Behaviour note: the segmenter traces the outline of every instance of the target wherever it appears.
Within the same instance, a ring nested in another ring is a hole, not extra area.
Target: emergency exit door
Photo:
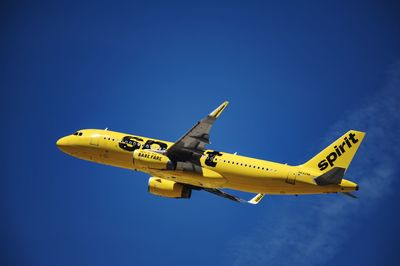
[[[289,171],[287,177],[286,182],[290,184],[295,184],[297,173],[294,171]]]

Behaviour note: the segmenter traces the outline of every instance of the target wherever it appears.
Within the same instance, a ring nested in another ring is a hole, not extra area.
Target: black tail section
[[[334,185],[338,185],[340,184],[342,180],[346,169],[344,168],[339,167],[335,167],[314,179],[318,185],[322,186],[336,184]]]

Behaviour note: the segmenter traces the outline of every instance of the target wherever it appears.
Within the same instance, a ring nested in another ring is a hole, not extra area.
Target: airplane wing
[[[229,194],[223,191],[218,189],[206,188],[201,188],[206,191],[214,194],[231,200],[234,201],[242,203],[257,204],[262,200],[265,195],[266,194],[258,194],[248,201],[237,197]]]
[[[166,155],[171,159],[178,162],[189,162],[198,163],[200,158],[205,150],[205,146],[210,143],[209,133],[214,122],[230,102],[226,101],[218,107],[206,117],[201,120],[195,125],[183,136],[177,141],[167,150]]]

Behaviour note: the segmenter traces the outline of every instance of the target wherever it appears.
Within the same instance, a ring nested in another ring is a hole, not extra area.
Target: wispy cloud
[[[346,226],[354,215],[365,215],[376,206],[371,202],[376,202],[392,192],[390,185],[400,172],[396,158],[400,158],[399,140],[400,130],[400,63],[394,65],[386,86],[372,97],[368,101],[364,106],[350,114],[346,119],[335,124],[326,139],[327,144],[349,129],[355,129],[367,132],[366,137],[357,154],[356,160],[352,164],[345,176],[356,176],[361,189],[358,193],[360,200],[347,200],[340,197],[330,197],[328,201],[313,202],[312,207],[303,208],[301,217],[287,219],[284,213],[280,214],[282,219],[272,225],[269,222],[268,227],[260,220],[255,229],[246,236],[240,237],[234,240],[230,247],[230,254],[234,265],[287,265],[291,263],[297,265],[314,265],[326,262],[334,256],[337,249],[350,233],[346,231]],[[373,204],[361,204],[367,201]]]

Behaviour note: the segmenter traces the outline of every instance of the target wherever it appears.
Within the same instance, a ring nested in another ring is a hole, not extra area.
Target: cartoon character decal
[[[205,160],[205,164],[208,166],[215,167],[217,164],[218,163],[213,160],[217,157],[215,156],[222,156],[223,154],[217,151],[208,151],[204,154],[207,154],[207,158]]]
[[[135,150],[140,148],[141,146],[140,142],[143,142],[144,140],[140,138],[132,136],[125,136],[119,144],[119,147],[124,150],[133,152]]]
[[[149,140],[147,140],[143,147],[143,149],[161,150],[166,150],[168,146],[167,144],[159,141]]]
[[[131,136],[125,136],[119,144],[119,147],[124,150],[132,152],[137,149],[143,148],[142,149],[162,150],[166,150],[168,146],[166,143],[159,141],[151,140],[147,140],[144,144],[144,140],[142,138]]]
[[[160,141],[148,139],[147,141],[144,141],[144,139],[138,137],[130,136],[125,136],[119,144],[119,147],[124,150],[131,152],[135,151],[136,149],[151,150],[166,150],[169,146],[165,143]],[[206,151],[205,154],[207,156],[205,160],[205,165],[212,167],[215,167],[217,164],[216,160],[215,160],[217,156],[222,156],[223,154],[221,152],[217,151]]]

